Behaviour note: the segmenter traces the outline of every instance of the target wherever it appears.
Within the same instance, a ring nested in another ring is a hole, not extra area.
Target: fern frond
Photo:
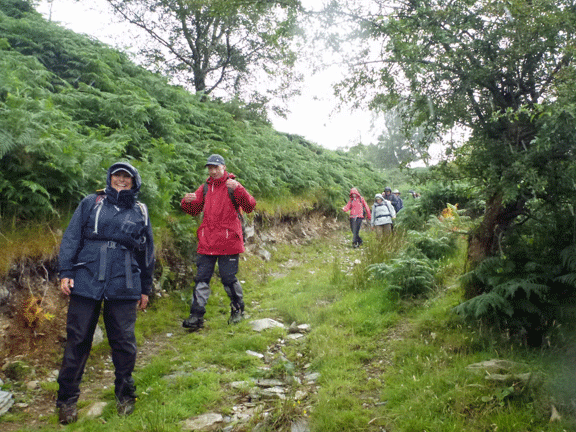
[[[497,286],[494,291],[506,298],[510,299],[515,297],[519,290],[523,290],[527,299],[530,299],[533,294],[542,299],[549,293],[550,287],[544,284],[532,282],[530,279],[514,279]]]
[[[12,135],[0,129],[0,159],[17,147],[17,142],[13,139]]]
[[[478,264],[478,266],[468,273],[462,276],[465,279],[471,280],[475,279],[488,286],[492,287],[497,284],[497,280],[502,272],[501,270],[504,266],[504,260],[499,257],[488,257]]]
[[[576,273],[570,273],[563,275],[559,276],[553,280],[560,282],[565,285],[567,285],[571,287],[576,288]]]
[[[477,320],[482,319],[489,319],[504,314],[508,316],[512,316],[514,309],[510,303],[505,298],[494,292],[488,292],[475,297],[455,307],[453,311],[458,314],[467,318],[472,318]]]
[[[567,269],[571,271],[576,271],[576,246],[572,245],[563,249],[560,254],[563,266]]]

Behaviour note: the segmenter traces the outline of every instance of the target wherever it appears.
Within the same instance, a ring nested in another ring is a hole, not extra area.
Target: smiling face
[[[133,183],[133,179],[130,174],[126,171],[122,170],[115,173],[111,175],[111,187],[115,189],[115,190],[119,192],[123,190],[128,190],[132,189]]]
[[[207,165],[209,176],[215,180],[221,178],[224,174],[226,169],[226,165]]]

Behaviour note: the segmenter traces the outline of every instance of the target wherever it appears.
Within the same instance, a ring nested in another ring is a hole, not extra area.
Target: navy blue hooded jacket
[[[128,163],[120,162],[114,164],[109,168],[107,176],[107,187],[104,194],[92,194],[83,199],[76,210],[63,236],[59,255],[60,277],[75,279],[72,294],[97,300],[104,298],[108,299],[139,300],[142,294],[150,295],[155,262],[152,230],[146,206],[136,201],[141,185],[141,179],[136,169]],[[131,190],[116,191],[111,185],[111,173],[119,168],[125,170],[133,176],[133,186]]]

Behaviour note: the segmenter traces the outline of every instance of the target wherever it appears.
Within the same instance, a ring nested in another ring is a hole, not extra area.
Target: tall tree
[[[294,78],[290,71],[296,58],[291,42],[298,33],[297,26],[298,15],[301,10],[300,0],[107,0],[115,12],[125,20],[141,29],[153,40],[142,47],[141,51],[148,63],[199,93],[210,94],[221,88],[227,96],[237,96],[249,81],[261,79],[265,76],[280,80],[284,77]],[[278,85],[284,89],[288,86]]]
[[[484,191],[485,213],[478,228],[469,235],[468,262],[471,270],[464,284],[467,300],[457,310],[462,314],[521,337],[529,344],[539,345],[554,322],[570,322],[568,305],[572,303],[576,289],[576,165],[573,160],[576,153],[576,92],[575,44],[576,26],[576,8],[573,0],[402,0],[398,2],[341,0],[333,3],[331,19],[347,20],[363,45],[356,47],[355,56],[350,56],[351,74],[337,89],[345,99],[368,100],[371,108],[388,109],[399,104],[409,108],[404,113],[407,121],[422,127],[431,138],[456,125],[470,128],[470,138],[463,144],[449,148],[451,160],[444,164],[448,172],[466,176]],[[339,35],[344,25],[340,22],[335,33]]]
[[[431,137],[457,124],[472,129],[471,138],[465,146],[455,150],[466,173],[484,187],[487,203],[486,213],[481,228],[471,237],[470,260],[476,262],[497,253],[503,238],[510,234],[517,223],[532,215],[526,205],[533,198],[547,199],[544,190],[561,179],[551,177],[551,173],[562,174],[557,168],[551,169],[550,162],[560,166],[573,156],[576,143],[564,141],[565,135],[541,136],[548,124],[542,119],[563,108],[556,105],[558,86],[568,81],[574,86],[574,50],[576,11],[573,0],[510,0],[503,2],[488,0],[410,0],[395,2],[379,0],[333,2],[330,17],[333,23],[341,20],[354,27],[355,34],[362,43],[348,62],[351,72],[337,90],[344,99],[368,99],[372,108],[388,108],[401,104],[409,107],[404,116],[413,124],[424,127]],[[330,40],[333,45],[334,35],[340,35],[343,24],[339,23]],[[570,186],[564,193],[574,192],[573,181]]]

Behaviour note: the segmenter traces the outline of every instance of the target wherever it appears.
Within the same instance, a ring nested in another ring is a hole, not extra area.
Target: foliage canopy
[[[367,100],[373,109],[388,110],[400,105],[406,122],[425,131],[426,139],[416,143],[426,147],[445,131],[456,126],[469,129],[471,137],[463,144],[447,143],[447,159],[441,166],[443,175],[463,179],[478,187],[487,207],[482,222],[470,236],[468,261],[471,269],[487,258],[496,257],[506,259],[516,270],[535,265],[544,273],[557,274],[553,263],[561,262],[559,253],[575,241],[576,167],[573,161],[576,150],[576,136],[573,125],[576,113],[574,51],[576,12],[572,0],[513,0],[505,2],[461,0],[442,1],[418,0],[396,3],[379,0],[363,1],[345,0],[332,3],[329,9],[331,19],[341,21],[331,36],[338,37],[344,20],[352,28],[358,44],[349,62],[351,72],[339,87],[340,96],[351,101]],[[549,304],[565,287],[548,280],[542,283],[548,288],[545,296],[526,296],[524,304],[512,301],[517,309],[514,325],[508,319],[508,327],[541,334],[541,322],[548,326],[557,315],[547,313]],[[534,288],[527,273],[522,285],[513,272],[497,286],[477,280],[465,286],[468,298],[487,293],[481,301],[493,301],[493,307],[508,315],[502,304],[506,304],[511,287]],[[529,311],[539,319],[525,319]]]
[[[116,14],[126,21],[138,27],[148,36],[149,41],[140,48],[148,65],[199,93],[210,94],[216,89],[220,89],[229,97],[238,96],[250,81],[266,77],[287,84],[285,78],[295,79],[291,71],[297,55],[290,43],[299,33],[297,26],[301,3],[297,0],[268,1],[254,0],[215,0],[211,1],[183,0],[107,0]],[[285,91],[290,86],[284,86]]]
[[[248,110],[238,101],[223,103],[212,101],[204,102],[181,87],[169,85],[166,78],[137,66],[124,54],[86,37],[47,22],[23,0],[0,0],[0,192],[0,214],[27,217],[52,214],[75,205],[84,195],[104,186],[106,168],[119,159],[130,160],[140,171],[144,180],[142,199],[147,202],[152,213],[164,216],[177,206],[184,193],[199,186],[207,178],[204,166],[207,155],[217,152],[226,157],[228,169],[257,197],[310,196],[329,209],[335,209],[347,198],[350,187],[357,186],[366,194],[380,190],[384,181],[381,174],[373,174],[369,165],[355,160],[342,152],[329,151],[300,137],[276,132],[260,115]]]

